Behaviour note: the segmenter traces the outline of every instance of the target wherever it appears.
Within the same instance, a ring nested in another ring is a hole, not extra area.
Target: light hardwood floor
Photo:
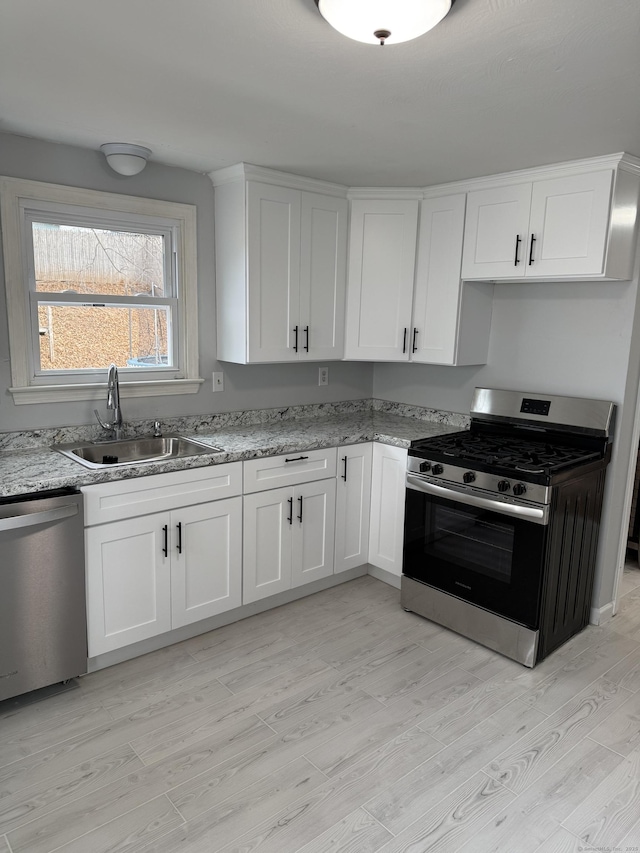
[[[74,687],[27,704],[25,700],[0,703],[0,853],[259,853],[402,853],[490,853],[573,853],[590,850],[640,851],[640,570],[628,566],[620,615],[603,627],[589,627],[531,671],[399,608],[397,591],[368,576],[146,656],[82,678]]]

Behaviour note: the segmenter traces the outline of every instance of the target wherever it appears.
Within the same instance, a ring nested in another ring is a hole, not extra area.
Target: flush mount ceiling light
[[[117,173],[124,176],[132,176],[138,174],[145,168],[147,160],[152,153],[151,149],[139,145],[124,143],[106,143],[100,147],[106,158],[108,165]]]
[[[422,35],[437,25],[448,13],[454,0],[315,0],[321,14],[333,28],[348,37],[365,43],[384,45],[412,40]]]

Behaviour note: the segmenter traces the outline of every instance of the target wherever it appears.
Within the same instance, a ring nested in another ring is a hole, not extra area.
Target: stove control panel
[[[449,483],[461,489],[485,493],[493,493],[496,497],[500,494],[500,500],[510,503],[523,503],[549,504],[551,495],[551,487],[535,483],[513,482],[497,475],[479,471],[474,471],[467,468],[447,463],[446,465],[430,460],[425,460],[409,454],[408,459],[408,473],[417,474],[432,482],[444,487]]]

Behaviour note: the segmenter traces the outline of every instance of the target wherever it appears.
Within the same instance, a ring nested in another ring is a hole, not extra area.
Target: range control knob
[[[506,480],[500,480],[497,485],[498,491],[502,493],[508,491],[510,488],[510,482]]]
[[[443,466],[440,464],[434,464],[431,469],[432,474],[437,475],[439,475],[443,473]]]
[[[475,473],[472,471],[468,471],[463,474],[463,482],[466,483],[472,483],[475,481],[476,477]]]
[[[422,461],[419,466],[419,470],[421,473],[425,473],[431,470],[431,463],[428,461]]]
[[[526,486],[522,483],[518,483],[513,486],[513,494],[517,496],[521,496],[525,494],[526,490]]]

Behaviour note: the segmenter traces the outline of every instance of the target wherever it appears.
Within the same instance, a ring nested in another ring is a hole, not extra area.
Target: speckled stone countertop
[[[187,429],[193,424],[185,424],[181,430],[172,424],[171,431],[193,436],[200,442],[221,448],[220,452],[166,461],[96,470],[87,468],[47,447],[13,448],[0,451],[0,496],[9,496],[65,487],[77,488],[92,484],[285,453],[371,441],[376,441],[401,447],[409,447],[411,441],[428,436],[454,432],[466,427],[466,417],[454,414],[411,409],[390,404],[384,411],[368,405],[354,406],[352,411],[326,412],[313,412],[313,417],[284,417],[280,419],[263,419],[260,423],[224,424],[212,431],[206,431],[206,423],[198,429]],[[421,417],[412,416],[415,410]]]

